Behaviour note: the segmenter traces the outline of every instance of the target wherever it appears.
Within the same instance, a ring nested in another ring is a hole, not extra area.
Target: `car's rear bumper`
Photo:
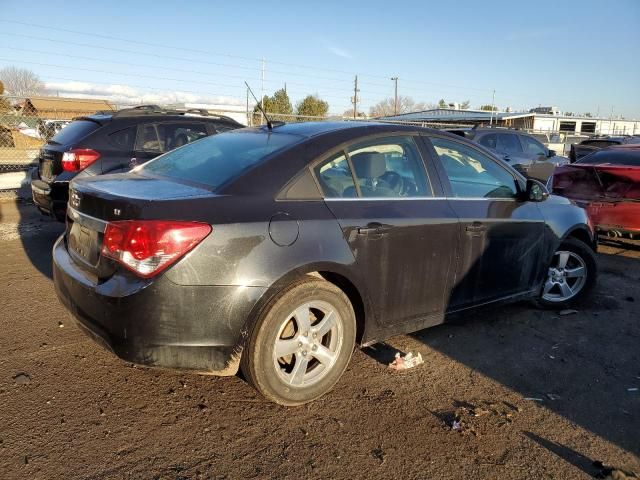
[[[230,286],[187,286],[174,284],[162,275],[153,281],[140,279],[128,273],[117,273],[103,283],[75,263],[67,251],[63,236],[53,247],[53,275],[56,292],[63,305],[72,313],[81,329],[97,342],[124,360],[143,365],[190,370],[217,375],[232,375],[236,373],[241,353],[238,349],[242,329],[247,318],[267,288]]]
[[[68,182],[54,182],[49,184],[40,179],[36,169],[35,168],[31,178],[31,184],[32,198],[36,206],[43,214],[55,217],[60,221],[64,221],[68,197]]]
[[[640,234],[640,202],[636,201],[617,201],[615,202],[592,202],[586,203],[584,207],[597,231],[608,232],[614,231],[622,234]]]

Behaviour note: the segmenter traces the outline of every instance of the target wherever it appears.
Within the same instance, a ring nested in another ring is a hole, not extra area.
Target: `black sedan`
[[[584,210],[561,197],[550,196],[542,184],[526,179],[478,145],[452,134],[409,126],[343,122],[295,124],[240,130],[208,137],[165,154],[131,172],[76,180],[71,185],[66,231],[52,249],[56,293],[84,331],[123,359],[140,364],[185,369],[219,375],[233,375],[239,370],[263,395],[280,404],[295,405],[313,400],[331,389],[345,370],[355,344],[366,345],[443,322],[447,314],[478,306],[532,298],[542,305],[560,308],[588,293],[596,279],[595,236]]]

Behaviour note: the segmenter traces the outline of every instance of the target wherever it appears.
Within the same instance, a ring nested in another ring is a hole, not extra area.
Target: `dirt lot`
[[[526,304],[484,311],[414,335],[393,338],[387,343],[355,353],[348,371],[332,393],[310,405],[289,409],[264,402],[241,378],[214,378],[143,368],[122,362],[82,336],[57,301],[51,284],[50,249],[61,227],[34,214],[33,206],[0,201],[0,479],[108,478],[412,478],[589,479],[600,471],[591,464],[596,460],[628,470],[640,470],[640,242],[603,245],[599,256],[601,275],[595,295],[569,315],[537,310]],[[396,350],[421,352],[426,364],[404,373],[393,373],[385,366]],[[458,431],[450,427],[457,415],[462,425]]]

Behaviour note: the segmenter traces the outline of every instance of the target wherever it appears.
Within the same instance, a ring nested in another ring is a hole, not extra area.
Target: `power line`
[[[153,47],[217,56],[248,61],[262,61],[258,58],[243,56],[211,51],[160,44],[125,38],[61,28],[14,20],[0,19],[0,22],[27,26],[112,40]],[[32,39],[105,50],[123,53],[141,55],[164,59],[193,62],[195,60],[186,58],[123,49],[62,40],[17,33],[0,32],[0,35],[15,36]],[[407,79],[403,78],[403,84],[411,84],[467,91],[474,91],[489,94],[492,89],[428,82],[423,80]],[[348,75],[352,75],[352,72],[322,67],[268,60],[270,63],[298,68],[326,71]],[[276,74],[311,78],[336,82],[350,82],[346,79],[319,77],[314,74],[306,74],[294,72],[269,71]],[[260,67],[251,67],[244,65],[237,65],[214,62],[197,59],[199,63],[253,71],[259,71]],[[504,91],[500,92],[527,98],[539,98],[539,96],[528,95],[517,92]],[[387,75],[367,73],[359,75],[372,78],[389,79]],[[360,81],[359,85],[367,85],[385,87],[385,84],[372,82]],[[574,102],[578,100],[550,99],[550,101],[561,103]]]
[[[78,55],[40,50],[28,49],[6,45],[4,46],[0,45],[0,49],[2,48],[10,50],[48,55],[53,55],[61,57],[96,61],[95,57],[84,56]],[[174,68],[161,65],[153,65],[128,62],[111,60],[99,60],[103,63],[113,64],[137,67],[153,68],[184,73],[184,69]],[[351,92],[350,87],[341,88],[339,87],[328,87],[324,85],[314,85],[305,83],[291,82],[286,82],[290,85],[302,87],[309,89],[319,88],[325,91]],[[213,73],[209,72],[190,70],[190,74],[225,76],[226,77],[247,80],[247,76],[227,74],[218,72]],[[273,83],[280,84],[281,80],[272,80],[264,79],[265,83]]]

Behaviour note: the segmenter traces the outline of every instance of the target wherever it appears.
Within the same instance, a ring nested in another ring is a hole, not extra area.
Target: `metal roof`
[[[501,120],[534,116],[535,114],[527,112],[493,112],[481,110],[461,110],[453,109],[440,108],[423,111],[407,113],[394,116],[382,117],[381,120],[400,121],[419,121],[430,122],[447,121],[458,122],[471,121],[475,122],[480,121],[485,121],[489,122],[491,118]]]

